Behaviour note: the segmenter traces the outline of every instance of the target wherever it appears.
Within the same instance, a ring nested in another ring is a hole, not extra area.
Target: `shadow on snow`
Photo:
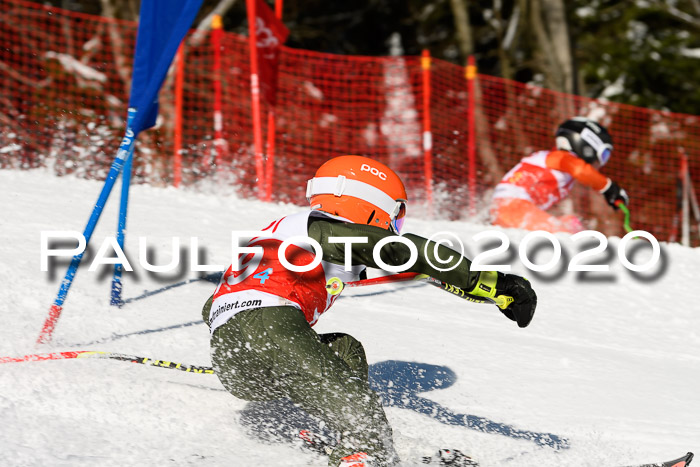
[[[369,373],[371,386],[381,397],[384,406],[411,410],[434,419],[446,425],[459,426],[485,433],[532,441],[538,445],[552,448],[556,450],[569,448],[568,440],[557,435],[518,429],[512,426],[475,415],[458,413],[420,395],[425,392],[447,388],[453,385],[457,378],[455,373],[449,367],[413,362],[390,360],[370,365]],[[300,430],[307,429],[327,439],[334,439],[334,434],[314,417],[306,413],[287,399],[263,402],[249,402],[241,412],[240,422],[251,436],[270,442],[291,442],[303,445],[297,438]]]

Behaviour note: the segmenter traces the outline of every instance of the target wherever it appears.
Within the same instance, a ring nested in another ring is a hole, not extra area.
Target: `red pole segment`
[[[110,352],[100,351],[67,351],[52,353],[27,355],[20,357],[0,357],[0,364],[9,363],[28,362],[52,360],[93,358],[102,359],[109,359],[169,369],[173,369],[188,372],[207,374],[213,374],[214,370],[210,367],[192,365],[170,361]]]
[[[175,187],[179,187],[181,180],[181,167],[182,125],[184,69],[184,41],[180,45],[177,52],[176,57],[175,84],[175,103],[173,157],[173,182]]]
[[[468,166],[469,211],[471,216],[476,216],[476,171],[475,140],[476,136],[474,114],[475,116],[475,80],[477,73],[474,56],[470,55],[468,58],[468,63],[465,70],[465,74],[467,82],[468,98],[467,122],[468,126],[468,140],[467,144]]]
[[[423,82],[423,139],[424,161],[424,169],[426,196],[429,210],[432,214],[433,198],[432,184],[433,180],[432,159],[432,143],[431,120],[430,104],[431,96],[431,57],[429,51],[425,48],[422,53],[421,61]]]
[[[279,19],[281,20],[283,15],[283,0],[276,0],[275,3],[275,16]]]
[[[267,153],[267,157],[265,170],[266,182],[265,201],[270,202],[272,195],[272,188],[274,177],[274,167],[275,145],[275,113],[273,109],[268,110],[268,130]]]
[[[53,331],[62,312],[62,305],[53,304],[49,310],[49,314],[43,325],[40,333],[36,343],[41,344],[48,343],[51,339]]]
[[[690,192],[688,172],[688,162],[687,157],[684,151],[681,151],[680,171],[682,196],[681,203],[681,243],[685,246],[690,246]]]
[[[78,357],[86,351],[67,351],[65,352],[60,352],[43,354],[39,354],[27,355],[20,357],[0,357],[0,364],[5,363],[20,362],[35,361],[56,360],[63,359],[80,358]]]
[[[226,151],[226,142],[223,135],[222,96],[221,71],[221,40],[223,33],[221,15],[213,15],[212,20],[211,43],[213,54],[212,76],[214,95],[213,109],[214,131],[215,138],[213,143],[214,155],[213,161],[216,167],[216,171],[219,172],[223,169],[223,161]]]
[[[272,188],[274,180],[274,167],[275,147],[276,125],[274,108],[271,108],[268,113],[268,128],[267,157],[265,170],[266,180],[265,187],[266,185],[265,201],[270,202],[272,198]],[[275,16],[281,20],[282,16],[282,12],[283,0],[276,0],[275,5]]]
[[[247,8],[247,15],[249,26],[249,40],[251,71],[251,95],[255,160],[257,187],[257,194],[259,199],[264,199],[265,189],[263,149],[262,127],[260,101],[260,90],[258,66],[257,51],[256,9],[255,4],[255,0],[246,0]]]
[[[391,283],[415,280],[419,273],[405,272],[375,278],[365,279],[356,281],[352,281],[344,283],[344,287],[355,287]]]

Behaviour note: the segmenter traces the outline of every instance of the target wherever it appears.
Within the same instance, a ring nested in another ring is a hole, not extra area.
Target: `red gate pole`
[[[265,201],[271,201],[272,193],[272,187],[274,176],[275,135],[275,113],[273,109],[268,110],[268,124],[267,156],[265,171]]]
[[[432,144],[431,119],[430,105],[431,95],[431,58],[429,50],[424,49],[422,53],[421,62],[423,82],[423,139],[424,161],[424,169],[426,196],[429,211],[432,216],[433,210],[433,191]]]
[[[270,107],[268,114],[268,128],[267,157],[265,172],[266,178],[266,186],[265,201],[271,201],[272,195],[272,187],[274,180],[274,167],[276,126],[275,115],[275,111],[274,107]],[[282,20],[282,12],[283,0],[276,0],[275,5],[275,15],[278,19]]]
[[[181,181],[182,159],[181,153],[182,141],[182,124],[183,102],[184,66],[184,40],[180,45],[177,52],[175,60],[176,61],[174,90],[175,96],[174,134],[173,153],[173,183],[175,187],[179,187]]]
[[[264,172],[263,149],[262,127],[260,103],[260,89],[258,68],[257,51],[256,13],[255,0],[246,0],[247,8],[247,16],[249,24],[249,40],[251,71],[251,102],[253,123],[254,143],[255,161],[258,199],[263,200],[265,195],[264,186]]]
[[[214,15],[212,18],[211,43],[213,55],[212,76],[214,95],[213,109],[214,137],[213,143],[214,153],[213,161],[215,165],[217,174],[222,172],[223,167],[223,161],[226,150],[226,142],[223,136],[222,96],[221,73],[221,40],[223,32],[222,25],[222,19],[220,15]]]
[[[681,205],[681,243],[685,246],[690,246],[690,202],[689,204],[690,196],[688,170],[688,162],[687,157],[684,151],[681,152],[680,171],[682,196]]]
[[[276,0],[275,3],[275,15],[278,19],[282,20],[283,4],[283,0]]]
[[[477,73],[474,56],[470,54],[465,71],[465,76],[467,81],[468,99],[467,121],[468,127],[467,155],[468,157],[468,178],[469,208],[470,216],[476,216],[476,171],[475,142],[476,136],[474,115],[475,117],[475,87],[474,83]]]

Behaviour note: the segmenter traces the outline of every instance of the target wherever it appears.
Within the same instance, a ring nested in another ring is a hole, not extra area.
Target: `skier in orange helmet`
[[[308,413],[320,418],[337,436],[329,456],[329,466],[392,466],[400,463],[392,441],[392,431],[377,394],[370,388],[367,361],[362,344],[351,335],[340,333],[318,334],[311,328],[339,297],[328,286],[335,281],[355,281],[366,277],[366,266],[381,269],[380,264],[403,267],[416,255],[415,262],[405,271],[425,274],[459,287],[475,297],[504,298],[506,304],[498,307],[501,312],[520,327],[527,327],[534,314],[537,298],[528,281],[519,276],[492,271],[471,271],[471,261],[465,258],[451,270],[435,269],[439,258],[455,257],[455,251],[413,234],[400,235],[411,246],[395,240],[378,249],[379,261],[374,256],[375,244],[400,233],[406,216],[407,194],[399,176],[386,165],[364,156],[340,156],[325,162],[308,183],[306,193],[310,209],[275,220],[246,246],[259,248],[258,252],[240,256],[239,265],[228,268],[203,310],[203,318],[210,327],[211,358],[215,372],[225,388],[240,400],[259,401],[287,398]],[[322,261],[308,271],[296,272],[285,266],[278,257],[284,240],[290,243],[285,255],[294,266],[308,266],[316,257],[313,240],[321,247]],[[352,243],[346,244],[337,239],[352,238]]]

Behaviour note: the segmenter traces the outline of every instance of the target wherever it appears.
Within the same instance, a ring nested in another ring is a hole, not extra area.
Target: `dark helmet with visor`
[[[562,123],[558,128],[555,135],[557,149],[570,151],[588,163],[599,162],[601,167],[607,163],[613,148],[612,139],[606,128],[594,121],[583,117],[576,117]]]

